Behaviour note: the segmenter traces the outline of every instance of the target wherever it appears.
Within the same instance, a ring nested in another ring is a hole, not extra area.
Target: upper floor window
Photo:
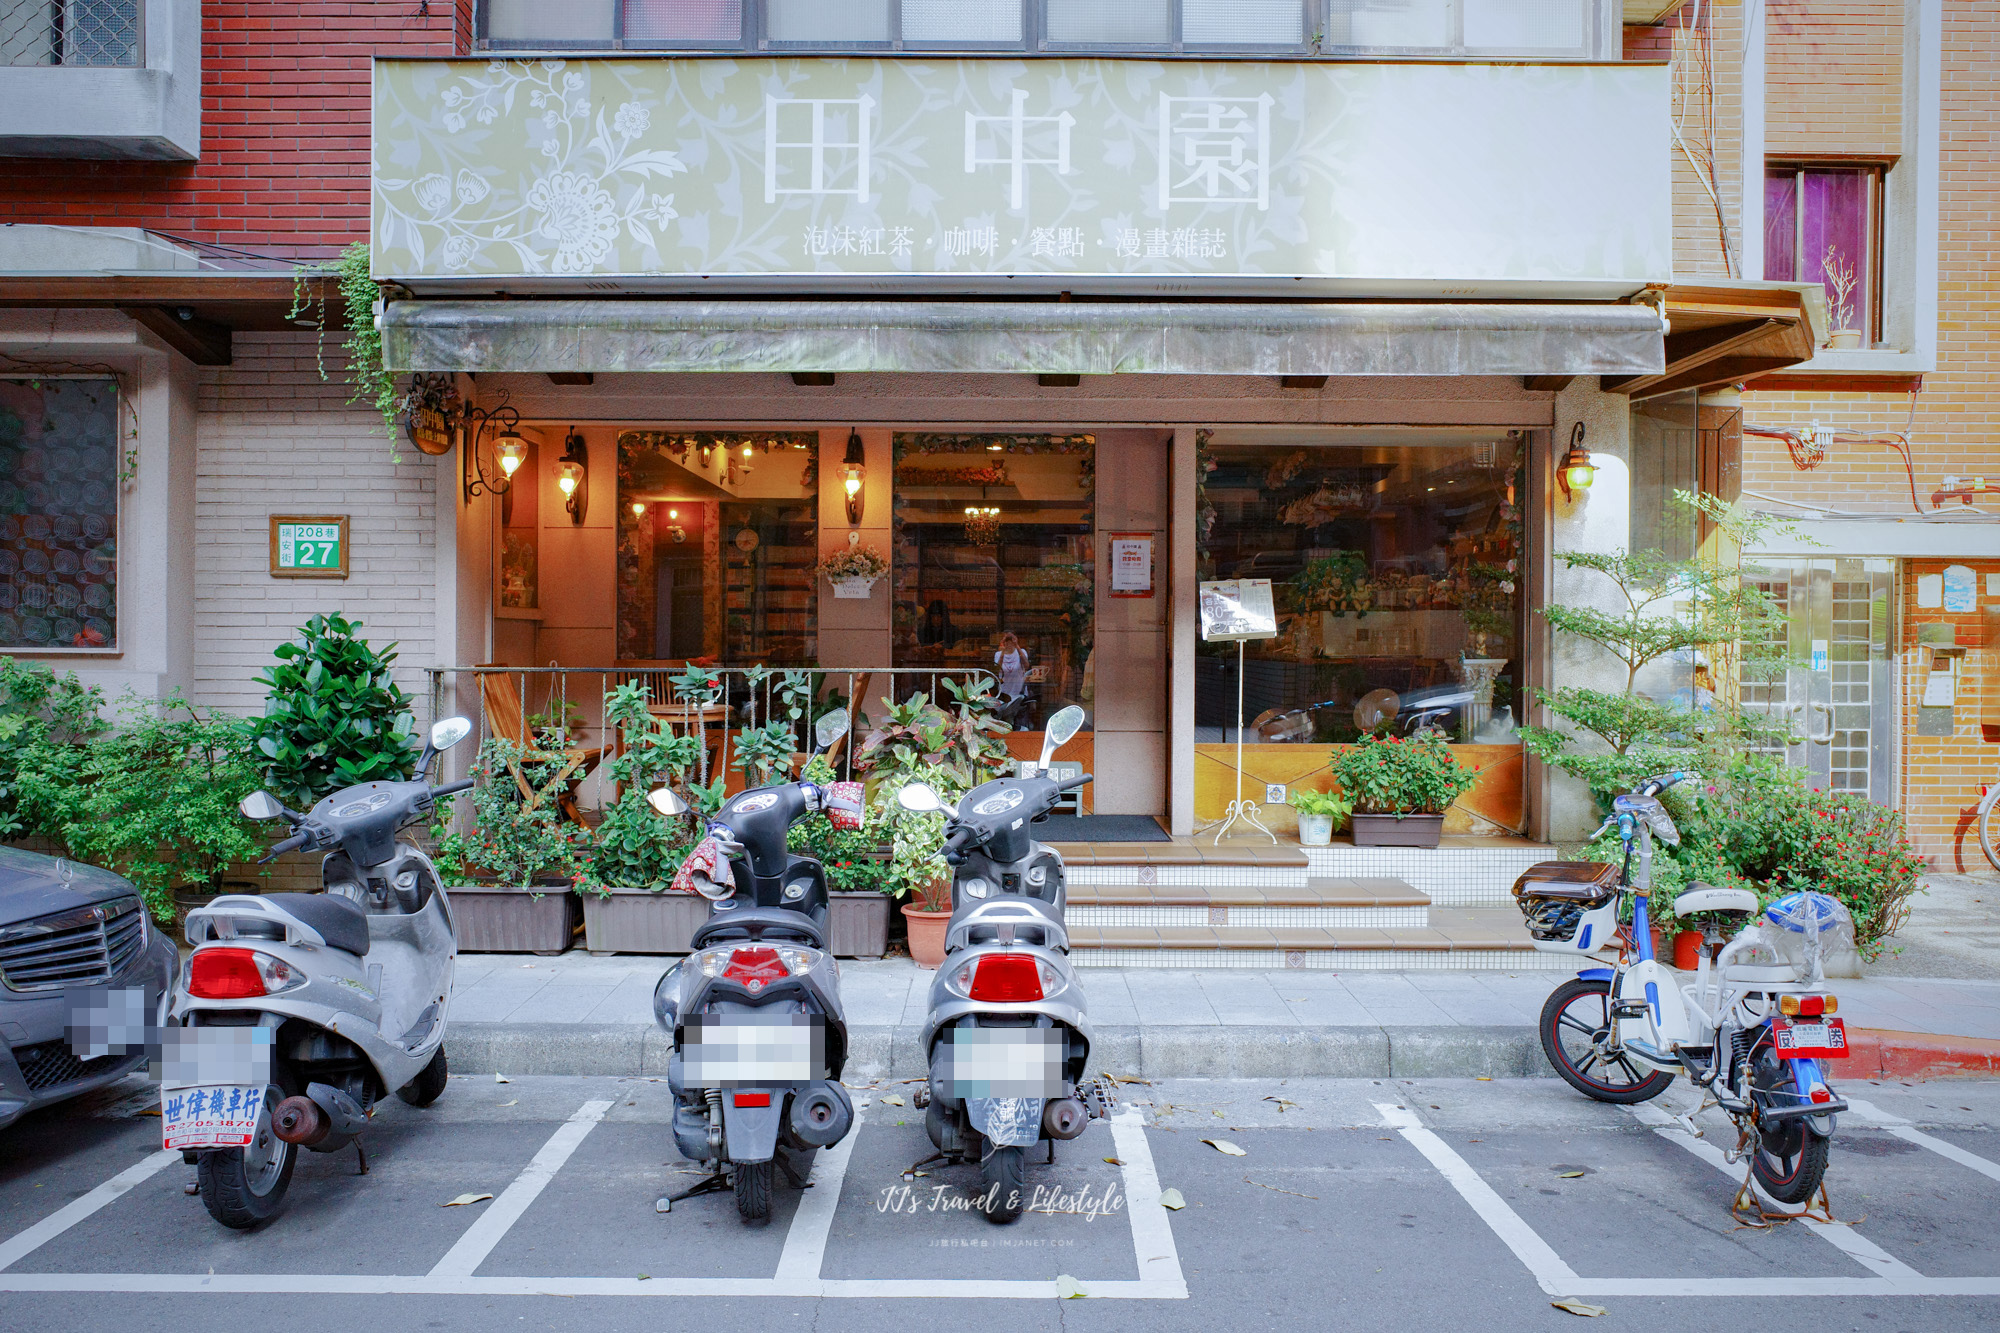
[[[135,66],[141,64],[142,0],[0,0],[0,65]]]
[[[1830,328],[1827,345],[1835,349],[1872,347],[1881,339],[1881,294],[1879,288],[1883,170],[1879,164],[1813,163],[1771,163],[1765,174],[1765,280],[1822,284],[1825,289]]]
[[[117,645],[116,585],[120,456],[119,391],[115,380],[50,378],[0,380],[0,649],[112,648]]]
[[[479,40],[486,49],[780,50],[791,49],[1085,52],[1241,52],[1588,58],[1619,39],[1616,12],[1607,0],[838,0],[479,0]]]

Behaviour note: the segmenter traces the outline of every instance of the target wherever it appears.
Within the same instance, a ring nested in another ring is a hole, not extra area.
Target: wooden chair
[[[488,733],[519,748],[522,758],[543,762],[568,761],[550,786],[558,788],[555,798],[562,813],[580,826],[585,822],[574,791],[604,755],[604,747],[568,747],[557,753],[542,751],[530,731],[514,673],[496,664],[480,664],[476,671]],[[533,803],[542,797],[515,760],[508,765],[524,798]]]

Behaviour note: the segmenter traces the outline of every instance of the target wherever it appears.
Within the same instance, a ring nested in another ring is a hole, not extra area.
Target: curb
[[[1383,1078],[1552,1077],[1533,1028],[1522,1026],[1457,1026],[1369,1027],[1106,1025],[1096,1028],[1090,1071],[1132,1077],[1290,1078],[1295,1077]],[[666,1076],[672,1039],[653,1025],[556,1023],[457,1023],[447,1041],[450,1071],[465,1074],[605,1076]],[[914,1027],[870,1025],[850,1027],[847,1077],[917,1078],[927,1072]]]
[[[1834,1066],[1837,1072],[1852,1077],[1906,1081],[1924,1081],[1949,1078],[2000,1078],[2000,1040],[1886,1030],[1850,1029],[1849,1034],[1850,1057]]]

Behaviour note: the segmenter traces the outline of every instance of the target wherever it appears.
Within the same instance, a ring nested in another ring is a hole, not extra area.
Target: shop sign
[[[1196,291],[1200,279],[1266,278],[1290,291],[1470,294],[1473,288],[1616,295],[1672,276],[1668,70],[1652,65],[837,58],[596,58],[375,62],[371,259],[377,279],[613,276],[698,279],[708,291],[730,278],[814,275],[958,282],[986,275],[1053,289],[1092,276],[1159,291]]]
[[[1110,533],[1109,537],[1111,565],[1111,597],[1153,597],[1153,535],[1145,533]]]
[[[1277,636],[1277,626],[1271,581],[1266,578],[1204,582],[1199,585],[1199,614],[1202,640],[1210,642],[1263,639]]]
[[[348,575],[348,516],[271,516],[270,521],[270,576],[280,578],[326,578],[345,579]]]

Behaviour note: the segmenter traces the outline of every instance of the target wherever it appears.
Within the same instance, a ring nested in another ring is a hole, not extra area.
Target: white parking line
[[[1880,1128],[1899,1138],[1925,1148],[1991,1179],[2000,1181],[2000,1165],[1918,1130],[1906,1119],[1883,1110],[1867,1101],[1849,1097],[1850,1121],[1866,1126]]]
[[[1122,1167],[1140,1285],[1149,1289],[1148,1294],[1183,1300],[1188,1294],[1168,1213],[1160,1201],[1161,1189],[1140,1112],[1128,1102],[1110,1119],[1117,1157],[1124,1163]],[[1094,1294],[1104,1294],[1099,1285],[1091,1288]]]
[[[847,1167],[871,1099],[865,1097],[855,1101],[853,1123],[847,1135],[837,1144],[819,1151],[794,1216],[779,1261],[775,1278],[780,1282],[818,1281],[827,1242],[838,1205]]]
[[[1802,1217],[1802,1221],[1816,1234],[1882,1279],[1898,1286],[1925,1281],[1924,1277],[1845,1224],[1829,1224]],[[1689,1152],[1714,1166],[1738,1184],[1747,1168],[1728,1163],[1720,1149],[1689,1134],[1684,1126],[1662,1109],[1649,1103],[1642,1103],[1626,1108],[1637,1118],[1663,1137],[1678,1143]]]
[[[41,1221],[27,1228],[0,1245],[0,1272],[5,1270],[35,1250],[92,1215],[181,1157],[180,1151],[161,1150],[108,1180]]]
[[[1422,1125],[1414,1112],[1393,1104],[1375,1104],[1384,1125],[1394,1129],[1428,1159],[1495,1234],[1533,1274],[1544,1290],[1552,1294],[1573,1294],[1579,1277],[1558,1255],[1455,1151]]]
[[[562,1125],[508,1187],[487,1208],[431,1270],[431,1277],[470,1276],[533,1202],[613,1103],[608,1100],[589,1100]]]

